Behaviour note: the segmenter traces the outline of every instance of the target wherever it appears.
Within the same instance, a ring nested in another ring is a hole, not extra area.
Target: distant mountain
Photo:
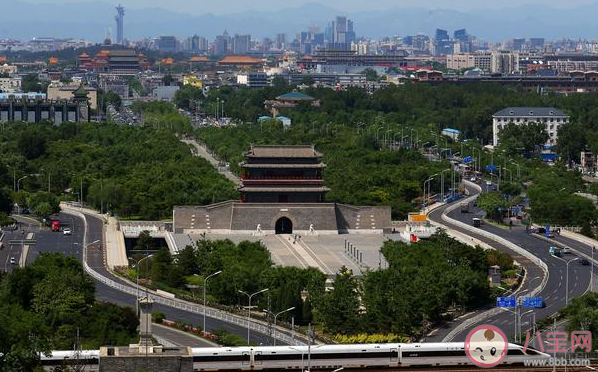
[[[543,37],[550,39],[565,37],[578,38],[593,38],[598,36],[598,23],[594,21],[598,10],[598,4],[564,10],[543,6],[522,6],[489,11],[477,10],[464,12],[447,9],[395,8],[384,11],[366,11],[347,14],[323,5],[313,3],[277,11],[258,11],[234,13],[221,15],[207,14],[197,15],[157,8],[127,9],[125,17],[125,37],[133,39],[166,35],[175,35],[182,38],[196,33],[211,39],[226,30],[231,34],[239,33],[250,34],[255,38],[274,37],[277,33],[284,32],[291,38],[297,33],[311,26],[319,26],[322,30],[336,14],[346,15],[354,21],[357,36],[374,37],[422,33],[433,35],[437,27],[451,31],[464,27],[472,34],[488,41],[501,41],[515,37]],[[32,4],[17,0],[2,0],[0,11],[3,15],[0,24],[0,38],[15,38],[23,40],[41,36],[64,37],[80,37],[101,42],[109,28],[114,35],[114,4],[103,2],[60,4]]]

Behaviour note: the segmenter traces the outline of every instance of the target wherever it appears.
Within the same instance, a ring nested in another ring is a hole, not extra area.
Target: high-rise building
[[[454,31],[454,39],[459,41],[462,42],[467,42],[468,40],[468,36],[466,30],[467,29],[461,29]]]
[[[525,44],[525,39],[523,38],[516,38],[512,40],[512,50],[517,51],[521,51],[523,47]]]
[[[345,16],[337,16],[326,28],[324,34],[324,39],[329,48],[340,50],[350,50],[351,45],[356,39],[355,33],[353,27],[353,22]]]
[[[451,54],[453,51],[448,32],[442,29],[436,29],[435,38],[435,55],[444,55]]]
[[[213,54],[216,55],[220,56],[225,55],[228,53],[228,38],[222,35],[216,37],[214,44]]]
[[[158,48],[160,52],[169,53],[173,53],[177,51],[177,40],[175,36],[160,36],[159,40],[158,41]]]
[[[122,45],[124,40],[124,17],[125,13],[124,6],[123,8],[120,4],[116,7],[117,13],[116,17],[115,15],[116,26],[117,32],[116,43]]]
[[[529,40],[531,49],[538,50],[542,51],[544,49],[545,39],[543,38],[530,38]]]
[[[246,54],[250,51],[251,47],[251,35],[236,35],[233,37],[232,50],[233,54]]]
[[[278,33],[276,39],[276,47],[279,49],[283,49],[285,48],[286,40],[286,35],[283,33]]]

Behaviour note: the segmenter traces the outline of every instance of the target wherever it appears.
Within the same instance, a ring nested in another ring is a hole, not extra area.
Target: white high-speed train
[[[301,370],[313,369],[324,370],[334,370],[342,367],[347,369],[382,368],[395,368],[415,366],[439,366],[472,365],[465,352],[464,343],[424,343],[416,344],[393,343],[389,344],[313,345],[309,351],[307,346],[243,347],[224,347],[192,348],[194,371],[243,371],[296,369]],[[521,365],[525,360],[540,359],[548,359],[549,355],[530,348],[525,351],[521,345],[509,344],[507,353],[501,365]],[[76,362],[76,354],[71,351],[54,351],[50,357],[42,356],[42,364],[47,370]],[[100,359],[98,350],[85,350],[79,354],[77,364],[88,363],[86,371],[98,371]]]

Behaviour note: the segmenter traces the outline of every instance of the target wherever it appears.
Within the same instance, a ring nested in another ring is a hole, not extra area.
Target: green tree
[[[569,163],[573,162],[580,163],[580,153],[585,150],[587,145],[588,145],[586,128],[580,124],[571,122],[560,126],[559,125],[558,134],[557,153]]]
[[[511,154],[536,153],[540,145],[545,144],[549,137],[544,124],[542,123],[536,123],[518,124],[511,122],[506,125],[499,133],[499,147],[507,152]]]
[[[333,289],[322,297],[318,306],[318,319],[323,325],[325,331],[334,334],[354,334],[361,332],[360,321],[361,317],[360,312],[360,305],[359,298],[360,292],[358,283],[354,276],[343,267],[336,276]]]
[[[478,206],[487,213],[487,215],[496,221],[499,220],[508,206],[500,192],[490,192],[478,196],[477,201]]]
[[[367,82],[368,81],[378,81],[379,79],[379,77],[376,71],[377,70],[375,70],[371,68],[368,68],[363,71],[363,74],[365,74]]]

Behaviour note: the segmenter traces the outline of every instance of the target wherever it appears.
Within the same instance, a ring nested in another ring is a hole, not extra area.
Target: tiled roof
[[[223,58],[223,59],[218,62],[221,64],[258,64],[262,63],[262,59],[257,59],[249,56],[239,55],[230,55]]]
[[[562,111],[552,107],[508,107],[497,112],[492,116],[503,117],[521,117],[540,116],[544,116],[548,117],[553,116],[557,117],[560,116],[569,116]]]
[[[209,59],[204,55],[200,55],[202,56],[192,56],[189,60],[189,62],[209,62]]]
[[[246,186],[239,188],[239,192],[327,192],[331,190],[326,187],[255,187]]]
[[[243,162],[239,164],[240,167],[254,169],[274,169],[283,168],[306,169],[315,169],[324,168],[327,166],[323,163],[303,164],[288,164],[284,163],[276,164],[250,164]]]
[[[315,99],[314,98],[308,95],[298,92],[290,92],[277,97],[275,98],[278,100],[291,100],[296,101],[305,100],[312,101]]]
[[[245,155],[248,157],[271,158],[309,158],[320,157],[323,155],[316,151],[312,145],[298,145],[294,146],[253,146]]]

